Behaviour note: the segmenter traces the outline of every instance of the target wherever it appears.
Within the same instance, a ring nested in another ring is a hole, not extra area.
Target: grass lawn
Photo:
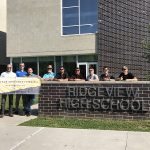
[[[150,132],[150,121],[135,121],[117,120],[99,119],[95,120],[97,119],[90,120],[92,119],[81,119],[63,118],[35,118],[37,119],[33,119],[24,123],[20,124],[22,126],[28,126],[43,127],[47,127],[62,128],[66,128],[83,129],[90,129],[107,130],[111,130],[128,131],[137,131]]]

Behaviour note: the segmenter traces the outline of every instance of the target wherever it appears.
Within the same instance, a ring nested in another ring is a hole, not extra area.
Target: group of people
[[[45,75],[44,73],[43,79],[49,81],[65,81],[63,80],[70,81],[83,81],[81,80],[86,81],[102,81],[119,80],[126,80],[128,79],[137,80],[137,79],[132,73],[128,72],[128,68],[127,66],[123,66],[122,69],[122,71],[120,75],[116,78],[112,76],[109,72],[109,68],[105,66],[104,68],[103,66],[103,72],[100,76],[99,78],[98,75],[94,73],[94,68],[92,67],[89,68],[89,74],[85,79],[83,76],[80,71],[80,68],[78,67],[76,68],[74,73],[73,75],[69,77],[63,66],[60,67],[59,73],[55,74],[52,70],[52,65],[48,65],[47,69],[47,73]]]
[[[53,69],[52,65],[48,65],[47,68],[47,73],[44,74],[42,78],[43,80],[48,81],[100,81],[120,80],[124,80],[131,79],[137,80],[137,79],[132,73],[128,72],[128,67],[124,66],[122,67],[122,71],[118,78],[115,79],[109,72],[109,68],[105,66],[104,68],[103,66],[103,73],[102,73],[99,78],[98,75],[94,73],[94,68],[91,66],[89,69],[89,74],[85,79],[83,76],[80,71],[80,68],[78,67],[76,68],[74,73],[73,75],[69,77],[67,72],[66,72],[64,67],[62,65],[59,69],[59,71],[57,74],[52,71]],[[25,69],[25,65],[24,63],[20,63],[19,66],[19,70],[15,72],[17,73],[12,72],[12,65],[10,64],[7,65],[7,70],[1,74],[1,77],[9,78],[16,77],[40,77],[33,73],[33,69],[31,67],[27,69],[27,73],[24,69]],[[31,114],[31,105],[33,101],[34,97],[34,95],[32,94],[25,95],[21,94],[17,94],[16,96],[15,107],[15,114],[19,114],[19,103],[21,98],[22,98],[23,104],[23,115],[30,116]],[[13,94],[9,94],[9,95],[6,94],[2,94],[1,107],[1,117],[3,117],[5,112],[5,104],[7,96],[9,97],[9,116],[12,117],[13,117]]]
[[[20,63],[19,66],[19,70],[15,72],[17,73],[12,72],[12,67],[14,67],[10,64],[7,65],[6,72],[1,73],[1,77],[9,78],[22,77],[38,77],[37,75],[33,74],[33,70],[32,68],[28,68],[26,73],[25,69],[24,71],[25,65],[24,63]],[[21,98],[22,98],[23,104],[23,111],[22,115],[30,116],[31,114],[31,105],[34,98],[34,95],[32,94],[25,95],[23,94],[18,94],[16,95],[15,108],[15,114],[19,114],[19,103]],[[10,95],[4,94],[2,94],[1,105],[1,113],[0,117],[3,117],[5,113],[5,105],[7,97],[8,97],[9,101],[9,116],[12,117],[13,117],[13,94],[8,94]]]
[[[45,75],[44,73],[43,79],[47,81],[53,81],[51,80],[56,81],[78,81],[85,80],[85,79],[81,73],[80,70],[80,69],[78,66],[75,70],[75,73],[70,77],[69,77],[67,72],[66,72],[64,67],[62,65],[59,69],[59,72],[56,74],[52,71],[53,67],[52,69],[52,65],[48,65],[47,69],[47,73]],[[99,81],[98,74],[97,76],[94,72],[94,68],[92,67],[90,67],[89,70],[89,74],[86,79],[87,81],[91,81],[96,80],[94,81]]]

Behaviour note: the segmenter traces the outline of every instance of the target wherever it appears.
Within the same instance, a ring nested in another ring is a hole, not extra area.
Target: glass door
[[[86,79],[87,75],[87,64],[85,63],[78,63],[78,65],[77,65],[80,69],[81,74],[83,75],[84,79]]]
[[[95,74],[99,75],[98,74],[98,69],[97,65],[98,67],[97,63],[93,62],[92,64],[92,62],[88,63],[90,62],[87,62],[83,63],[78,63],[77,65],[80,69],[80,71],[84,78],[86,79],[86,78],[89,74],[89,70],[88,72],[89,68],[90,67],[92,66],[94,68]]]

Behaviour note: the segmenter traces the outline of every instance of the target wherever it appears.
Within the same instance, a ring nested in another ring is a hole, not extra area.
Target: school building
[[[57,72],[60,66],[64,66],[69,74],[73,73],[76,66],[80,67],[84,76],[88,76],[88,69],[91,64],[94,67],[97,74],[101,74],[102,68],[104,66],[109,66],[112,73],[116,78],[121,71],[122,66],[126,65],[138,78],[145,78],[150,68],[145,57],[144,58],[145,51],[142,44],[142,41],[147,39],[148,33],[148,29],[147,27],[150,22],[150,0],[69,0],[24,0],[26,1],[18,0],[7,0],[7,57],[9,57],[14,66],[14,70],[16,70],[20,62],[24,62],[28,68],[30,66],[34,68],[34,72],[42,76],[46,71],[46,67],[48,64],[52,64],[55,72]]]

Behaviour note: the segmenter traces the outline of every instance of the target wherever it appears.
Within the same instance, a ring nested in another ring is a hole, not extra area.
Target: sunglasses
[[[53,69],[51,68],[46,68],[49,69]]]

